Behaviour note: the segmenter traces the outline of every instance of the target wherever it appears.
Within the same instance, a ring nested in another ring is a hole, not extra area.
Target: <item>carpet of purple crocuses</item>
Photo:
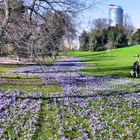
[[[11,74],[15,73],[19,74],[34,75],[40,76],[40,77],[45,84],[52,82],[59,82],[59,85],[63,88],[63,92],[53,94],[48,97],[43,93],[25,93],[17,90],[13,91],[0,91],[0,139],[3,140],[16,139],[27,140],[33,139],[64,140],[119,140],[117,139],[124,140],[136,140],[140,139],[140,93],[131,92],[140,88],[139,79],[124,78],[102,77],[94,77],[88,76],[82,71],[80,69],[88,65],[83,63],[77,58],[66,58],[65,60],[48,65],[38,66],[40,65],[28,66],[23,68],[17,69],[7,73],[7,74]],[[39,130],[37,125],[38,125],[39,114],[41,110],[41,105],[43,101],[44,103],[43,97],[48,99],[49,101],[45,103],[46,110],[44,123],[42,128],[44,130]],[[40,97],[35,100],[27,97]],[[21,97],[25,97],[25,99],[16,97]],[[47,123],[51,123],[51,125],[47,125]],[[48,122],[51,120],[53,122]]]

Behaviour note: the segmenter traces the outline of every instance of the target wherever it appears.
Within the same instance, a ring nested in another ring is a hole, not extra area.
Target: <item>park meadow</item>
[[[130,72],[133,62],[140,59],[137,56],[140,50],[138,45],[124,48],[97,52],[82,52],[78,51],[67,53],[65,60],[61,59],[50,64],[43,65],[44,72],[39,65],[28,65],[6,64],[0,64],[0,73],[1,77],[0,90],[1,112],[0,138],[3,139],[35,139],[39,140],[46,139],[56,139],[66,140],[73,139],[77,140],[84,139],[124,139],[131,140],[140,138],[140,131],[139,127],[140,121],[140,107],[139,109],[140,101],[139,86],[140,78],[135,78],[131,77]]]
[[[139,17],[139,9],[138,0],[134,1],[97,0],[4,0],[0,0],[0,140],[140,140],[140,47],[140,25],[138,21]]]

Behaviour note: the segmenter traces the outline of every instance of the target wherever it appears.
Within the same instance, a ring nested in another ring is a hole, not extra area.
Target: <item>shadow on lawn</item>
[[[96,53],[87,54],[85,53],[84,55],[84,52],[80,54],[79,53],[77,57],[87,57],[100,56],[104,56],[104,55],[109,53],[107,52],[101,52],[94,54]]]
[[[41,78],[37,77],[22,77],[18,76],[12,77],[8,77],[9,75],[5,76],[0,76],[0,78],[3,78],[9,80],[25,80],[27,79],[32,80],[34,79],[37,80]]]
[[[29,87],[33,87],[31,86],[38,87],[42,87],[46,85],[47,84],[36,84],[28,83],[30,84],[22,83],[3,83],[1,84],[0,82],[0,86],[23,86],[28,88]]]
[[[52,66],[72,66],[79,65],[79,66],[84,64],[81,64],[79,60],[75,60],[77,61],[63,61],[62,63],[56,64],[57,63],[51,64],[25,64],[27,65],[19,64],[14,65],[16,64],[9,64],[11,65],[7,64],[0,64],[0,67],[5,67],[3,68],[7,67],[5,68],[11,68],[12,66],[12,68],[16,67],[19,68],[16,66],[22,66],[20,67],[24,66],[22,67],[31,66],[42,66],[40,65],[45,66],[49,66],[47,67]]]
[[[35,71],[29,72],[31,71],[24,71],[19,73],[22,74],[26,74],[24,73],[29,74],[27,73],[31,74],[29,73],[35,74],[47,73],[45,74],[49,73],[54,74],[60,73],[64,73],[64,74],[69,72],[72,73],[78,73],[80,71],[78,70],[66,70],[68,71],[62,70],[58,70],[46,71],[40,70],[42,71]]]
[[[17,64],[7,63],[9,64],[5,63],[0,63],[0,66],[5,66],[3,67],[7,66],[6,67],[16,66],[14,67],[19,66],[31,66],[36,64]]]
[[[95,62],[95,64],[97,60],[98,61],[111,60],[113,59],[117,56],[99,56],[98,58],[93,56],[94,57],[87,58],[80,61],[83,62]]]
[[[95,72],[95,75],[98,75],[98,73],[105,75],[103,76],[108,75],[113,77],[114,76],[131,77],[130,76],[130,74],[131,66],[125,66],[121,67],[123,66],[117,67],[119,66],[114,66],[110,67],[110,65],[108,66],[105,65],[105,67],[101,66],[101,68],[99,67],[93,67],[95,68],[88,67],[90,68],[87,67],[83,70],[89,73],[93,73],[94,74]]]
[[[72,98],[77,98],[75,99],[80,98],[85,98],[83,99],[90,98],[94,98],[98,97],[97,98],[101,97],[105,97],[114,96],[114,97],[116,96],[120,96],[131,95],[132,93],[135,94],[133,93],[138,93],[140,92],[140,89],[133,91],[122,91],[124,92],[116,91],[111,91],[113,92],[109,91],[104,91],[96,94],[82,95],[77,95],[79,94],[75,95],[67,95],[61,96],[47,97],[42,96],[38,97],[29,96],[25,97],[22,97],[18,96],[15,98],[19,99],[17,98],[24,99],[28,99],[37,100],[41,99],[43,100],[47,100],[54,101],[52,100],[57,99]],[[136,96],[140,97],[139,93],[138,95]],[[11,97],[13,96],[8,96]]]

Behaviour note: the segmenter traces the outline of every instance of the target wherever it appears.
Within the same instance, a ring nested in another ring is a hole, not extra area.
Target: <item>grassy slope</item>
[[[140,58],[136,57],[133,56],[137,56],[135,55],[140,54],[140,45],[136,45],[138,46],[134,46],[125,48],[116,49],[108,51],[96,52],[70,52],[69,55],[72,56],[81,57],[83,62],[92,63],[96,65],[85,67],[87,68],[83,68],[83,70],[94,76],[104,76],[108,75],[113,76],[117,76],[130,77],[130,70],[132,66],[132,65],[136,60],[140,61]]]

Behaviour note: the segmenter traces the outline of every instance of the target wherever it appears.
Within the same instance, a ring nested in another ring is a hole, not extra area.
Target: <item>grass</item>
[[[95,99],[91,102],[90,107],[94,109],[94,110],[98,112],[98,111],[101,112],[101,121],[108,123],[109,129],[110,130],[105,131],[102,133],[102,137],[112,137],[116,139],[135,139],[139,138],[139,133],[140,131],[136,125],[139,124],[139,115],[140,115],[138,107],[135,107],[133,102],[131,106],[130,103],[131,101],[128,102],[122,99],[122,98],[112,97],[108,97],[108,98],[99,99]],[[130,117],[133,120],[129,120]],[[105,133],[106,132],[108,133]]]
[[[96,139],[113,139],[111,138],[118,139],[135,139],[139,138],[140,131],[135,124],[139,124],[139,117],[140,115],[139,108],[134,106],[133,102],[131,107],[125,100],[116,99],[116,97],[110,97],[105,99],[99,98],[94,98],[88,101],[89,103],[86,108],[79,108],[85,110],[90,109],[94,110],[95,117],[96,117],[109,127],[102,130],[104,131],[97,130],[94,135]],[[69,139],[80,139],[83,134],[78,131],[79,127],[84,128],[84,131],[87,135],[89,139],[93,140],[91,128],[89,128],[92,122],[89,122],[90,116],[88,114],[82,118],[79,114],[74,101],[70,99],[71,108],[76,112],[73,114],[70,113],[66,105],[62,106],[61,104],[64,104],[64,98],[61,101],[54,103],[54,101],[48,100],[43,100],[40,113],[39,111],[39,117],[36,132],[33,138],[34,140],[53,139],[60,139],[65,136]],[[132,56],[137,55],[140,46],[135,46],[133,47],[125,48],[121,49],[113,50],[109,52],[106,51],[102,52],[72,52],[68,54],[72,56],[81,57],[83,62],[96,64],[82,69],[92,75],[99,76],[111,75],[112,76],[125,76],[123,77],[129,76],[130,66],[131,68],[132,63],[138,59]],[[6,78],[4,82],[0,85],[0,89],[6,89],[4,90],[13,89],[18,89],[23,90],[27,92],[38,92],[36,91],[44,92],[43,96],[48,96],[48,94],[53,94],[62,90],[57,82],[46,85],[41,81],[39,77],[35,76],[29,76],[14,74],[10,75],[6,75],[5,72],[7,72],[17,68],[22,67],[17,65],[0,65],[0,77]],[[114,84],[111,86],[118,86],[119,89],[123,86]],[[128,85],[122,89],[127,88],[131,88],[131,85]],[[93,118],[93,121],[97,122]],[[134,78],[134,82],[136,82]],[[131,119],[129,122],[129,118]],[[126,52],[129,51],[129,53]]]
[[[80,125],[79,118],[80,117],[75,117],[75,113],[74,115],[70,114],[66,107],[65,109],[60,107],[58,103],[56,106],[52,103],[52,101],[47,100],[49,101],[44,101],[44,103],[42,105],[42,110],[38,121],[39,121],[38,125],[37,126],[37,130],[33,138],[35,140],[40,140],[45,139],[43,140],[50,138],[48,139],[53,139],[60,140],[62,136],[66,136],[69,139],[74,139],[78,137],[78,135],[80,135],[77,128],[77,125]],[[60,119],[58,119],[58,115],[60,115],[62,117],[63,123],[63,130],[60,130],[61,126],[60,122],[61,123],[62,123]],[[68,125],[73,129],[70,130],[68,126]],[[83,120],[84,119],[80,120],[83,121]]]
[[[60,86],[58,82],[51,82],[46,85],[47,84],[43,83],[39,76],[31,76],[15,74],[5,74],[5,73],[13,70],[19,68],[23,67],[23,65],[5,64],[0,64],[0,79],[1,77],[0,84],[0,90],[21,90],[25,92],[43,92],[43,96],[46,97],[47,97],[51,94],[56,94],[54,93],[62,92],[62,88]],[[37,130],[36,134],[33,139],[39,139],[47,135],[45,134],[47,131],[46,129],[51,126],[52,126],[52,122],[46,122],[45,117],[46,117],[46,113],[50,113],[49,116],[49,118],[54,119],[52,118],[55,112],[52,110],[49,111],[45,110],[47,109],[46,106],[47,101],[43,99],[41,107],[41,111],[39,113],[39,119],[37,125]],[[48,64],[52,63],[54,61],[49,61]],[[51,135],[54,134],[54,129],[51,134]],[[52,112],[53,111],[53,114]]]
[[[140,115],[138,103],[136,103],[137,107],[134,105],[135,100],[131,101],[127,101],[122,98],[118,97],[116,97],[110,96],[112,97],[98,98],[93,98],[89,100],[86,99],[89,103],[87,107],[86,108],[82,107],[82,108],[78,107],[78,108],[75,106],[75,101],[70,101],[71,109],[75,111],[72,115],[65,104],[62,108],[61,104],[65,101],[62,99],[60,104],[60,100],[56,103],[49,101],[44,101],[44,104],[42,104],[42,110],[39,119],[39,123],[37,126],[37,130],[33,138],[33,139],[37,140],[48,139],[61,139],[63,135],[64,136],[66,136],[67,140],[72,139],[76,140],[81,139],[81,136],[85,137],[85,132],[87,136],[85,139],[92,139],[90,140],[99,139],[118,139],[116,140],[126,139],[130,140],[135,139],[139,139],[140,137],[139,121]],[[86,110],[90,109],[94,110],[94,117],[92,118],[93,122],[89,121],[91,119],[90,114],[86,114],[86,115],[82,117],[78,112],[78,109],[83,110],[83,111]],[[97,130],[93,133],[92,128],[90,127],[95,124],[97,125]],[[102,129],[99,124],[98,120],[100,120],[103,124],[107,126]],[[79,132],[79,128],[83,128],[84,134]],[[132,102],[132,105],[129,104]],[[93,137],[94,134],[94,139]]]
[[[6,64],[0,64],[0,76],[3,80],[4,81],[0,82],[0,89],[3,90],[21,90],[27,92],[40,92],[47,93],[46,97],[47,96],[50,94],[58,92],[61,92],[62,90],[59,85],[59,83],[55,82],[57,83],[48,83],[48,85],[47,85],[41,81],[40,77],[36,76],[31,76],[15,74],[5,74],[5,73],[18,68],[23,67],[23,65]]]
[[[134,56],[137,56],[137,54],[140,54],[140,45],[135,45],[137,46],[133,46],[124,48],[115,49],[106,51],[96,52],[79,52],[81,51],[69,52],[68,55],[71,56],[80,57],[83,62],[94,64],[84,68],[82,70],[86,72],[90,75],[95,76],[113,76],[126,77],[130,77],[130,71],[134,62],[136,61],[140,61],[140,58]]]

